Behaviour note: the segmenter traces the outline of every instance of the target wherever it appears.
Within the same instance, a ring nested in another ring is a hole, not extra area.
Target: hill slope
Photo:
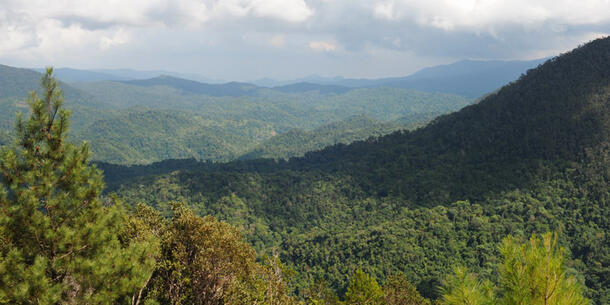
[[[346,144],[388,134],[398,130],[413,128],[424,124],[435,117],[437,115],[422,113],[401,118],[395,121],[384,123],[370,119],[363,115],[351,117],[345,120],[325,125],[310,131],[295,129],[273,137],[261,143],[254,149],[239,158],[243,160],[261,158],[288,159],[292,157],[300,157],[309,152],[320,150],[328,146],[339,144]]]
[[[77,140],[89,140],[92,145],[93,159],[124,164],[148,163],[170,158],[196,158],[202,160],[232,160],[254,148],[270,137],[295,129],[300,129],[306,132],[324,125],[343,120],[351,116],[363,114],[380,121],[390,121],[405,116],[416,116],[423,113],[444,113],[457,110],[469,103],[468,99],[450,94],[435,94],[395,88],[356,89],[341,93],[345,88],[335,92],[336,87],[316,85],[283,89],[287,92],[238,83],[212,85],[168,76],[150,79],[122,82],[104,81],[100,82],[61,84],[66,100],[66,107],[74,113],[71,137]],[[10,136],[6,131],[13,131],[15,112],[28,110],[24,101],[28,91],[39,86],[40,74],[31,70],[0,66],[0,125],[5,131],[0,134],[0,144],[7,142]]]
[[[465,265],[478,273],[494,275],[492,267],[499,255],[497,243],[508,234],[523,237],[552,230],[561,232],[561,241],[573,257],[569,267],[583,273],[588,295],[598,304],[606,304],[610,299],[610,246],[608,233],[610,229],[610,124],[610,38],[597,40],[551,60],[478,103],[453,114],[440,117],[427,127],[411,132],[398,132],[370,141],[335,146],[288,161],[257,160],[219,164],[170,162],[157,164],[153,167],[125,168],[101,166],[120,194],[130,202],[147,202],[163,210],[168,200],[183,200],[203,214],[212,214],[242,227],[251,242],[259,249],[279,248],[281,254],[299,273],[298,280],[302,285],[314,278],[324,278],[340,293],[346,286],[346,275],[360,267],[380,278],[399,271],[405,273],[424,295],[434,297],[440,280],[457,264]]]
[[[4,128],[11,131],[14,125],[15,113],[20,112],[27,112],[29,106],[23,101],[28,97],[29,91],[36,90],[40,87],[41,74],[32,70],[0,65],[0,128]],[[72,123],[76,128],[80,128],[89,122],[98,118],[104,118],[109,115],[113,115],[111,111],[105,112],[99,110],[108,107],[105,103],[101,102],[89,94],[83,91],[61,82],[60,86],[64,95],[66,103],[66,107],[75,113]]]

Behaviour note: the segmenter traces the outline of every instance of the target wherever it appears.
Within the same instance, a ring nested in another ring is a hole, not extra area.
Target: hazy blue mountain
[[[401,88],[408,88],[431,92],[448,92],[472,98],[476,98],[495,90],[507,83],[517,80],[522,74],[544,62],[547,59],[539,59],[530,61],[473,61],[469,60],[457,62],[453,64],[433,67],[422,70],[410,76],[402,78],[393,78],[383,79],[377,86],[383,86]]]
[[[65,82],[88,82],[99,81],[112,80],[117,81],[130,79],[130,78],[119,75],[109,73],[99,72],[88,70],[75,69],[71,68],[54,68],[54,76],[58,79]],[[44,68],[33,69],[33,70],[40,73],[44,72]]]
[[[214,84],[225,83],[226,81],[219,79],[215,78],[211,78],[195,73],[185,73],[162,70],[144,70],[122,69],[96,69],[91,71],[120,76],[122,79],[131,80],[154,78],[163,75],[167,75],[179,78],[182,78],[201,82]]]
[[[334,93],[339,94],[347,92],[353,89],[348,87],[333,85],[329,85],[317,84],[306,82],[301,82],[293,84],[287,85],[274,87],[271,89],[287,93],[299,93],[304,92],[317,91],[320,93]]]
[[[339,82],[344,80],[345,78],[340,76],[330,77],[326,77],[314,74],[302,78],[282,80],[269,78],[263,78],[255,80],[249,81],[250,83],[265,87],[275,87],[289,85],[299,83],[329,84],[335,84]]]
[[[256,95],[256,90],[260,88],[258,86],[246,83],[232,82],[221,84],[209,84],[167,75],[164,75],[153,78],[147,79],[123,81],[123,83],[132,85],[148,87],[159,86],[165,86],[177,89],[186,94],[201,94],[211,96],[245,96]]]
[[[476,98],[493,91],[508,83],[517,79],[522,74],[544,62],[546,58],[526,61],[501,61],[497,60],[489,61],[465,60],[446,65],[442,65],[426,68],[405,77],[400,77],[369,79],[351,79],[338,76],[334,77],[325,77],[314,75],[299,79],[283,81],[266,79],[252,82],[264,86],[284,86],[304,82],[323,85],[331,85],[356,88],[369,87],[386,87],[415,89],[428,92],[439,92],[450,93],[472,98]]]

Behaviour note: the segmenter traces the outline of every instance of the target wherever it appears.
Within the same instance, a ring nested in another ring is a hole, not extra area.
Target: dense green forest
[[[311,131],[306,131],[299,129],[290,130],[266,140],[249,152],[241,156],[240,159],[272,158],[277,159],[288,159],[292,157],[302,156],[308,152],[320,150],[328,146],[339,144],[347,144],[358,141],[389,134],[398,130],[409,129],[413,129],[424,125],[439,114],[433,113],[426,114],[422,113],[403,117],[397,120],[386,123],[381,123],[363,116],[355,116],[342,121],[325,125],[317,128]]]
[[[490,285],[500,287],[503,269],[498,267],[504,252],[499,246],[508,234],[524,242],[531,234],[556,231],[569,259],[565,266],[585,288],[583,292],[597,304],[610,303],[610,203],[610,158],[610,38],[597,40],[550,60],[475,104],[449,115],[441,116],[425,127],[414,131],[399,131],[392,134],[347,145],[339,144],[288,161],[265,159],[217,164],[192,160],[172,160],[147,166],[124,167],[100,163],[110,189],[131,204],[146,203],[170,216],[169,201],[182,201],[200,215],[211,214],[240,228],[249,242],[261,253],[277,252],[281,260],[296,271],[294,292],[303,296],[312,282],[321,281],[341,298],[349,298],[350,276],[360,269],[383,283],[393,274],[401,273],[424,296],[431,299],[444,298],[440,285],[458,264],[491,281]],[[465,272],[461,278],[472,279]]]
[[[101,82],[60,84],[66,96],[66,105],[74,113],[72,141],[90,141],[94,160],[123,164],[144,164],[172,158],[195,158],[201,160],[227,161],[236,159],[260,147],[263,142],[288,131],[296,131],[306,133],[326,125],[337,123],[347,129],[358,128],[345,126],[351,123],[338,123],[357,115],[365,115],[380,124],[402,119],[393,123],[407,129],[414,122],[424,122],[430,120],[430,113],[447,113],[457,110],[471,103],[468,99],[451,94],[427,93],[413,90],[386,88],[368,89],[328,90],[328,86],[316,85],[305,87],[272,89],[239,83],[213,85],[172,77],[165,76],[146,80],[118,82]],[[0,66],[0,87],[7,89],[0,92],[0,126],[7,131],[12,130],[15,112],[28,112],[28,107],[23,101],[29,90],[37,87],[40,74],[29,70]],[[358,131],[358,136],[345,136],[337,142],[345,143],[381,134],[379,128],[371,126]],[[311,149],[318,149],[335,142],[334,136],[327,134],[315,135]],[[303,154],[303,150],[299,148],[289,155]],[[0,135],[0,141],[4,141],[5,135]],[[395,130],[388,128],[386,133]]]
[[[182,203],[174,202],[163,212],[142,203],[126,208],[116,196],[102,197],[103,185],[101,172],[89,164],[89,152],[87,143],[77,146],[66,140],[70,113],[62,108],[63,98],[49,68],[42,81],[43,91],[42,99],[35,93],[27,99],[32,113],[26,121],[19,115],[16,124],[17,142],[0,150],[0,267],[0,303],[12,304],[255,304],[278,305],[298,304],[379,305],[430,305],[430,300],[422,296],[402,272],[387,275],[381,286],[374,276],[362,270],[362,265],[349,273],[349,282],[340,298],[319,276],[305,284],[291,281],[298,273],[283,264],[274,248],[257,253],[243,238],[249,224],[236,227],[210,216],[200,217]],[[589,305],[579,275],[566,262],[566,251],[559,246],[557,235],[547,232],[540,238],[534,234],[527,242],[511,236],[504,238],[498,248],[501,258],[493,264],[499,276],[490,279],[488,274],[474,273],[463,267],[455,267],[437,288],[441,295],[434,303],[448,305],[471,304],[543,304]],[[244,204],[230,198],[236,205],[225,204],[221,209],[237,213]],[[310,274],[311,270],[303,270],[300,274]],[[231,220],[243,219],[242,215]]]
[[[590,304],[610,303],[610,64],[610,38],[597,40],[552,59],[508,85],[458,112],[438,117],[424,127],[329,147],[294,158],[242,160],[225,163],[173,159],[147,165],[124,166],[104,163],[89,165],[89,145],[72,145],[67,137],[70,113],[62,109],[62,98],[50,69],[43,78],[41,94],[29,97],[30,116],[17,120],[14,144],[4,145],[0,157],[0,303],[19,304],[357,304]],[[329,96],[328,100],[345,101],[342,107],[367,108],[375,119],[401,119],[398,115],[349,100],[349,94],[382,94],[383,88]],[[405,107],[427,113],[434,111],[416,103]],[[183,119],[179,113],[165,113],[176,121]],[[177,128],[173,138],[185,132]]]

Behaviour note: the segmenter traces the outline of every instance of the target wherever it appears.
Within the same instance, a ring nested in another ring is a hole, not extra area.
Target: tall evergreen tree
[[[557,243],[557,235],[550,233],[545,233],[541,239],[534,235],[526,244],[519,244],[511,237],[506,238],[500,249],[504,257],[504,262],[500,265],[499,272],[501,276],[501,287],[503,294],[502,304],[511,305],[519,305],[523,304],[534,305],[585,305],[590,303],[583,295],[582,288],[575,278],[567,274],[564,264],[563,248],[559,247]]]
[[[89,163],[89,152],[87,143],[76,147],[66,140],[69,123],[69,111],[62,108],[63,98],[57,82],[52,76],[53,69],[49,67],[42,79],[42,98],[33,91],[27,101],[32,109],[29,118],[25,120],[19,115],[17,121],[17,140],[14,146],[2,149],[0,156],[1,185],[0,190],[0,304],[118,304],[135,302],[135,295],[151,275],[155,263],[147,240],[135,240],[130,244],[122,243],[118,235],[126,218],[120,206],[102,203],[99,197],[103,189],[102,173]]]
[[[559,247],[557,243],[557,235],[550,233],[545,233],[540,240],[535,234],[523,245],[510,236],[505,238],[500,250],[504,258],[499,267],[500,285],[494,288],[490,281],[481,282],[472,274],[467,273],[465,269],[461,268],[456,269],[455,275],[449,276],[443,288],[443,296],[440,302],[441,305],[458,305],[462,304],[481,305],[491,304],[514,305],[586,305],[591,302],[584,297],[582,288],[575,277],[567,274],[564,262],[563,248]],[[495,298],[493,292],[498,291],[499,298]]]

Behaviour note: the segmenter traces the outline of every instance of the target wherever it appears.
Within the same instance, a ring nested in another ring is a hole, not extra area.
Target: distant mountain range
[[[465,60],[446,65],[442,65],[426,68],[408,76],[400,77],[369,79],[352,79],[340,77],[323,77],[315,75],[290,81],[278,81],[270,79],[262,79],[251,83],[263,86],[280,86],[295,83],[308,83],[324,85],[333,85],[353,88],[374,87],[385,87],[414,89],[429,92],[438,92],[451,93],[471,98],[476,98],[493,91],[508,83],[517,79],[528,70],[536,67],[549,58],[544,58],[527,61],[501,61],[497,60],[487,61]]]
[[[180,73],[159,70],[141,71],[126,69],[115,69],[83,70],[68,68],[56,68],[55,73],[57,78],[66,82],[90,82],[107,80],[112,81],[126,81],[130,83],[143,86],[166,85],[177,88],[190,93],[207,94],[213,96],[238,96],[251,95],[256,87],[263,87],[272,88],[287,93],[293,93],[311,91],[317,91],[327,93],[344,93],[353,88],[364,88],[383,87],[413,89],[428,92],[438,92],[455,94],[470,98],[476,98],[493,91],[505,84],[515,80],[529,69],[534,68],[546,60],[548,58],[525,61],[501,61],[497,60],[487,61],[465,60],[446,65],[435,66],[423,69],[408,76],[370,79],[354,79],[339,77],[325,77],[314,75],[292,80],[276,80],[268,78],[253,81],[249,83],[237,82],[226,82],[222,80],[208,78],[198,74]],[[194,82],[189,84],[178,84],[178,79]],[[222,85],[222,87],[216,87],[211,85]],[[34,69],[39,72],[44,69]]]
[[[129,69],[93,69],[91,70],[66,68],[54,68],[54,75],[59,79],[65,82],[83,82],[106,81],[122,81],[144,79],[153,78],[164,75],[170,76],[214,84],[222,83],[226,82],[223,80],[210,78],[194,73],[181,73],[162,70],[145,70],[145,71]],[[43,72],[45,68],[37,68],[35,69],[31,69],[37,72]]]
[[[71,139],[90,141],[94,159],[123,164],[148,163],[170,158],[195,158],[201,160],[227,161],[235,159],[257,148],[267,152],[261,144],[266,140],[289,131],[306,134],[311,140],[310,148],[321,148],[338,139],[343,143],[389,132],[395,129],[376,127],[382,123],[400,119],[401,123],[393,124],[392,128],[406,128],[408,124],[403,118],[407,117],[419,122],[430,120],[429,113],[445,113],[458,110],[472,101],[457,95],[422,92],[410,89],[384,88],[351,88],[332,85],[301,83],[271,88],[236,82],[212,84],[165,75],[152,78],[131,80],[60,83],[66,99],[65,107],[73,112]],[[16,112],[28,112],[28,105],[24,101],[29,91],[39,88],[41,74],[29,69],[0,66],[0,145],[11,143]],[[272,157],[288,157],[306,152],[287,136],[268,144],[288,144],[284,154]],[[320,127],[338,122],[362,114],[376,123],[367,125],[354,121],[321,129],[317,132],[308,132]]]

